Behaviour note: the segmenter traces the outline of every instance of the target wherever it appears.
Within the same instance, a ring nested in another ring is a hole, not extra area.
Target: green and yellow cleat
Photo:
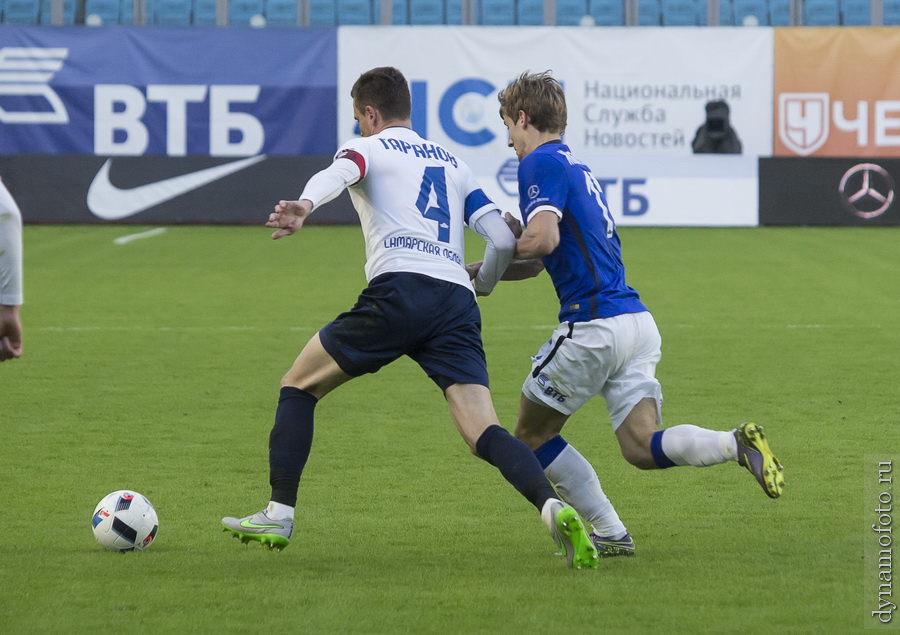
[[[550,499],[545,505],[542,515],[543,520],[550,530],[551,535],[562,551],[570,568],[581,569],[597,569],[599,562],[599,557],[597,549],[591,540],[580,517],[572,507],[558,500]]]
[[[289,545],[293,530],[294,521],[290,519],[280,520],[271,519],[264,510],[242,519],[227,517],[222,519],[223,531],[229,532],[243,543],[247,544],[252,541],[258,542],[272,550],[280,551]]]
[[[733,432],[737,442],[738,463],[753,474],[767,495],[772,498],[778,498],[783,491],[785,485],[783,465],[773,454],[765,438],[762,426],[752,423],[744,423]]]

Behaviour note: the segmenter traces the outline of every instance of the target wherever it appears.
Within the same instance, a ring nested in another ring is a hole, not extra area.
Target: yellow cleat
[[[738,463],[754,475],[760,485],[769,497],[778,498],[781,494],[785,485],[783,465],[773,454],[765,438],[762,426],[752,423],[744,423],[734,431],[737,444]]]

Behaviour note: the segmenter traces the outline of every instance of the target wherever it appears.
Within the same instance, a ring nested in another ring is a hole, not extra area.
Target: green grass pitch
[[[664,349],[658,375],[664,387],[664,421],[727,430],[748,419],[762,424],[786,471],[787,489],[780,500],[769,500],[748,473],[736,464],[641,473],[620,456],[602,400],[596,399],[570,420],[565,436],[598,467],[607,492],[637,541],[636,558],[603,560],[598,571],[568,571],[534,510],[487,464],[471,456],[455,431],[438,389],[407,359],[343,387],[319,403],[313,452],[302,480],[295,539],[283,553],[243,545],[220,532],[220,517],[253,513],[268,501],[266,446],[281,376],[310,335],[353,302],[364,284],[362,234],[354,227],[307,227],[294,237],[272,243],[265,228],[173,227],[160,235],[119,245],[113,239],[148,228],[26,226],[26,289],[24,358],[0,365],[0,631],[8,633],[264,633],[831,632],[854,632],[873,622],[874,599],[866,596],[865,546],[871,539],[867,483],[876,478],[876,460],[898,452],[897,353],[900,349],[898,229],[621,229],[629,283],[639,290],[661,328]],[[506,284],[480,302],[495,403],[503,424],[511,429],[528,358],[551,333],[559,306],[544,274],[535,280]],[[161,525],[156,543],[145,553],[118,554],[103,552],[91,537],[90,513],[104,494],[125,487],[144,493],[157,507]],[[479,258],[479,240],[470,232],[469,260]]]

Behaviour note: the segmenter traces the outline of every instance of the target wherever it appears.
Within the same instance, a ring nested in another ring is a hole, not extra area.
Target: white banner
[[[468,27],[417,28],[403,27],[340,27],[338,37],[338,144],[355,135],[350,89],[360,73],[377,66],[395,66],[405,74],[412,88],[414,128],[426,137],[440,143],[471,165],[483,186],[502,204],[515,204],[515,162],[499,112],[498,91],[524,71],[536,72],[550,69],[566,88],[569,124],[564,139],[576,156],[590,165],[598,179],[605,180],[610,205],[621,224],[674,225],[757,225],[756,157],[772,154],[773,30],[766,28],[696,28]],[[729,102],[732,126],[743,144],[743,158],[693,155],[691,145],[695,132],[705,121],[705,103],[719,98]],[[641,213],[641,195],[648,201]]]
[[[507,140],[498,112],[497,92],[525,70],[536,72],[550,69],[566,88],[569,118],[565,140],[575,154],[687,156],[692,153],[690,145],[697,128],[705,121],[705,103],[724,98],[731,106],[731,122],[743,144],[743,153],[751,156],[772,155],[773,30],[768,28],[685,28],[473,27],[412,28],[408,27],[340,27],[338,37],[339,144],[352,135],[353,127],[349,90],[361,72],[377,66],[396,66],[409,78],[413,91],[414,127],[467,160],[473,150],[504,152]]]
[[[758,158],[733,155],[697,155],[680,158],[661,157],[633,158],[618,158],[590,155],[580,157],[592,170],[605,193],[610,210],[619,226],[727,226],[742,227],[758,225]],[[516,176],[517,160],[514,156],[498,170],[496,162],[486,156],[473,156],[469,162],[488,196],[503,210],[518,216],[518,200]]]

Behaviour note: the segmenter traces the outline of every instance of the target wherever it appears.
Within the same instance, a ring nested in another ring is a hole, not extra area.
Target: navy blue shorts
[[[482,340],[480,312],[472,291],[460,285],[419,274],[402,272],[382,274],[373,279],[350,311],[341,314],[320,330],[319,335],[322,345],[346,374],[353,376],[372,373],[406,354],[419,364],[429,377],[443,390],[455,383],[470,383],[489,386]]]

